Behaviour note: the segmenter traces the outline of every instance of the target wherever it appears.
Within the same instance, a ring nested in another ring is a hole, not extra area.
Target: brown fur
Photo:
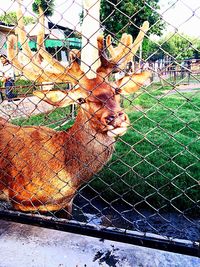
[[[79,103],[79,100],[83,100],[79,113],[73,126],[67,131],[57,132],[46,127],[29,126],[25,127],[15,126],[0,118],[0,198],[9,200],[14,209],[24,211],[38,211],[42,212],[55,211],[65,208],[70,214],[72,210],[72,204],[75,194],[82,184],[88,181],[94,174],[98,172],[111,157],[116,136],[124,134],[129,123],[128,116],[121,110],[119,90],[128,93],[135,92],[148,79],[149,73],[133,74],[112,83],[108,82],[110,74],[119,67],[126,64],[136,51],[136,44],[132,42],[132,37],[124,34],[117,48],[111,46],[111,40],[107,38],[107,42],[111,47],[110,52],[111,58],[106,58],[105,53],[103,38],[98,38],[98,47],[101,64],[96,71],[95,78],[89,79],[81,69],[76,58],[72,57],[71,65],[65,68],[43,49],[44,24],[41,20],[41,29],[38,36],[39,53],[48,63],[54,67],[54,71],[48,71],[37,64],[38,57],[34,57],[28,47],[28,41],[23,22],[21,9],[21,1],[18,0],[19,10],[17,14],[19,23],[17,29],[21,41],[24,39],[23,52],[30,60],[28,65],[19,61],[15,48],[16,36],[9,35],[8,40],[8,57],[12,64],[29,79],[35,82],[67,82],[78,86],[69,91],[43,91],[35,92],[35,95],[49,103],[58,107],[63,107],[73,103]],[[137,38],[137,48],[141,42],[148,28],[148,24],[146,21]],[[85,58],[80,57],[83,62],[87,63],[87,54]],[[94,42],[91,46],[97,47]],[[93,62],[97,61],[94,57]]]
[[[104,84],[100,94],[98,94],[98,89],[94,89],[94,95],[88,97],[88,102],[80,110],[73,126],[67,131],[62,131],[58,132],[46,127],[27,126],[23,127],[12,125],[1,118],[0,123],[0,190],[10,201],[14,209],[24,211],[55,211],[66,207],[70,213],[73,198],[78,188],[87,181],[104,166],[111,156],[115,139],[107,135],[105,117],[121,110],[119,103],[120,100],[118,96],[114,96],[112,89]],[[123,112],[122,120],[118,120],[118,127],[127,117]],[[106,101],[105,106],[101,103]],[[113,95],[113,99],[109,98]]]
[[[1,153],[0,162],[1,171],[0,172],[1,181],[0,186],[0,190],[8,189],[8,197],[16,210],[31,211],[37,210],[46,211],[58,210],[66,206],[73,198],[77,189],[83,183],[90,179],[91,176],[102,168],[103,164],[107,162],[111,155],[114,140],[108,137],[104,134],[97,134],[94,139],[94,132],[86,125],[82,122],[78,120],[73,127],[66,132],[57,132],[44,127],[21,127],[10,125],[5,125],[1,131],[0,136],[1,141],[0,146]]]

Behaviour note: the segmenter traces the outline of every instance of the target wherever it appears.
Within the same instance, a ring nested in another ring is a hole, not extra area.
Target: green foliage
[[[116,0],[112,1],[102,0],[101,3],[101,21],[107,31],[114,34],[118,37],[124,32],[130,33],[134,38],[138,32],[138,27],[140,27],[145,20],[149,21],[150,25],[156,24],[149,32],[154,34],[161,35],[161,31],[164,27],[164,23],[160,21],[159,14],[155,11],[160,8],[158,4],[159,0],[149,0],[147,5],[141,0],[140,1],[136,0],[126,0],[122,1],[120,0]]]
[[[33,82],[28,80],[19,79],[15,81],[15,87],[16,85],[15,92],[18,96],[23,95],[31,95],[36,88]]]
[[[143,44],[143,48],[142,55],[143,59],[152,59],[150,60],[155,61],[159,59],[163,58],[163,53],[161,49],[160,48],[159,44],[155,43],[157,42],[151,41],[151,40],[146,38],[145,40],[144,38]]]
[[[16,12],[9,12],[7,13],[1,14],[0,17],[0,21],[1,21],[9,25],[17,25],[17,17]],[[25,25],[31,24],[35,23],[35,18],[30,16],[26,16],[23,18],[24,20]]]
[[[32,8],[34,12],[38,14],[39,12],[39,6],[41,7],[46,17],[47,16],[52,16],[53,14],[55,4],[53,3],[56,1],[52,0],[35,0],[33,4],[32,3]]]
[[[32,81],[20,79],[16,79],[15,82],[15,87],[13,88],[14,94],[15,92],[17,96],[22,96],[26,95],[24,96],[32,95],[33,91],[38,89],[39,91],[39,89]],[[3,87],[4,89],[2,92],[4,95],[5,91],[5,88],[2,82],[0,82],[0,87]]]
[[[146,40],[146,48],[144,45],[144,54],[146,58],[149,57],[154,61],[158,59],[164,58],[168,53],[168,56],[171,56],[178,60],[181,60],[191,58],[196,58],[200,57],[200,41],[189,36],[184,34],[180,34],[176,33],[177,34],[169,34],[163,38],[162,38],[157,42],[149,40]]]
[[[178,35],[180,34],[175,34],[171,36],[169,35],[165,37],[166,38],[160,40],[161,48],[165,51],[161,53],[163,53],[167,52],[168,53],[177,59],[184,59],[193,57],[194,53],[193,45],[192,45],[194,42],[192,38],[184,34]]]
[[[200,58],[200,39],[199,39],[195,42],[194,47],[194,58],[197,58],[195,59]]]
[[[149,94],[149,92],[136,97],[127,108],[131,124],[130,130],[116,143],[116,149],[111,161],[104,168],[93,180],[90,185],[95,191],[101,192],[101,196],[108,201],[116,201],[119,197],[133,205],[142,205],[146,207],[147,203],[157,209],[163,206],[173,209],[173,205],[182,211],[195,209],[195,202],[198,202],[200,198],[199,186],[198,182],[199,178],[200,164],[198,160],[200,149],[198,135],[200,128],[198,121],[200,114],[200,95],[190,93],[183,96],[173,95],[157,100],[156,96],[158,92],[156,91]],[[133,112],[133,105],[139,105],[144,108],[145,113],[139,112]],[[130,96],[129,101],[132,101]],[[199,212],[198,207],[196,211]]]

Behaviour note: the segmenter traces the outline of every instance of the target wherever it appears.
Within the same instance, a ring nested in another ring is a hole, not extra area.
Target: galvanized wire
[[[165,28],[170,25],[174,33],[161,42],[152,38],[151,34],[147,34],[145,41],[153,41],[157,46],[156,50],[147,52],[146,58],[140,58],[143,53],[138,53],[135,59],[136,72],[140,72],[143,67],[141,62],[148,63],[152,76],[151,81],[132,96],[122,96],[123,111],[129,114],[130,122],[129,131],[122,137],[118,137],[116,147],[111,160],[104,166],[101,172],[95,173],[92,166],[94,161],[103,166],[102,155],[108,147],[91,161],[84,163],[74,154],[74,158],[80,166],[76,179],[81,179],[82,172],[93,172],[93,177],[77,191],[73,204],[72,220],[82,227],[92,225],[101,230],[106,228],[121,229],[125,235],[127,230],[136,231],[145,237],[148,232],[163,237],[167,236],[171,241],[177,238],[194,242],[199,242],[200,232],[199,222],[200,218],[200,184],[199,175],[200,171],[199,154],[199,122],[200,108],[199,104],[200,72],[200,52],[196,46],[199,37],[194,38],[194,42],[186,35],[179,32],[179,28],[189,23],[193,17],[200,20],[198,13],[199,6],[194,8],[184,1],[179,0],[173,1],[160,11],[155,6],[152,1],[140,1],[144,4],[132,14],[126,14],[123,8],[123,1],[108,1],[103,4],[111,4],[113,10],[105,20],[111,20],[114,12],[118,11],[122,15],[129,20],[129,26],[137,29],[141,26],[135,24],[136,19],[147,8],[158,15],[158,20],[150,25],[150,29],[156,28],[160,22],[165,23]],[[40,126],[47,126],[56,130],[67,129],[69,120],[75,114],[73,110],[67,109],[62,111],[58,108],[51,109],[43,116],[43,104],[36,102],[32,94],[26,96],[29,92],[26,87],[16,85],[15,91],[19,100],[8,103],[5,92],[0,115],[10,122],[24,126],[36,124]],[[198,52],[199,58],[181,58],[184,51],[180,51],[177,55],[171,54],[163,47],[175,34],[188,44],[183,50],[193,49]],[[66,39],[73,37],[80,39],[81,33],[73,26],[68,34],[69,21],[61,11],[59,7],[64,5],[60,1],[54,8],[54,13],[61,16],[52,28],[59,32],[66,31]],[[171,24],[164,18],[166,13],[178,4],[182,4],[188,11],[188,17],[177,27]],[[69,51],[74,48],[72,44],[65,47],[60,46],[46,48],[53,57],[60,58],[62,53],[65,59],[69,59]],[[63,207],[58,211],[47,210],[47,215],[57,222],[69,223],[65,216],[70,212]],[[0,33],[1,53],[6,53],[5,46],[10,30],[6,33],[2,31],[9,25],[2,23]],[[101,21],[101,26],[105,33],[111,33],[116,44],[119,40],[118,36],[125,31],[127,24],[116,32],[104,27],[104,21]],[[53,80],[48,89],[60,89],[64,91],[69,90],[66,84],[57,84]],[[71,1],[67,8],[70,10],[81,5],[80,1]],[[2,201],[1,210],[6,211],[14,209]],[[77,140],[76,146],[86,150],[88,143],[84,144]],[[52,177],[46,182],[51,187],[56,189],[53,181],[56,177]],[[30,80],[29,86],[38,89],[41,85]],[[19,159],[24,166],[21,171],[27,167],[27,158]],[[159,60],[152,60],[158,52],[164,54]],[[34,107],[29,111],[26,103],[27,99]],[[30,13],[30,8],[24,0],[23,7]],[[59,26],[61,20],[68,25],[65,29]],[[52,157],[60,160],[59,154],[51,152]],[[13,204],[18,193],[13,192],[12,200]],[[39,216],[44,214],[36,210],[33,216]],[[50,39],[55,43],[49,33],[45,36],[46,40]],[[61,187],[57,193],[65,197]],[[6,174],[7,170],[1,170],[0,177]],[[0,152],[4,160],[7,160],[3,150]],[[86,127],[82,126],[77,131],[86,131]],[[5,12],[13,11],[12,4]],[[92,116],[93,118],[102,108],[101,106]],[[30,153],[35,154],[34,149],[30,147]],[[90,141],[95,139],[97,135],[93,134]],[[73,135],[66,142],[73,141]],[[45,145],[41,145],[41,149],[45,151]],[[28,35],[34,41],[35,36]],[[21,190],[28,190],[21,185]],[[15,29],[16,25],[8,27]],[[33,116],[39,116],[34,121]],[[5,178],[0,183],[5,184]],[[30,180],[26,187],[33,182]],[[42,190],[43,185],[37,189]],[[18,153],[13,157],[18,158]],[[114,81],[114,73],[111,79]],[[99,142],[99,146],[105,145]],[[51,196],[52,200],[57,196]],[[36,167],[35,173],[39,172]],[[70,125],[74,124],[72,119]]]

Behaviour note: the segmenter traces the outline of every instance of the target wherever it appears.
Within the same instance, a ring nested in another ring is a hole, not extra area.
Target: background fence
[[[139,72],[144,69],[150,69],[152,76],[141,89],[134,94],[122,97],[123,110],[128,114],[130,121],[129,131],[123,136],[118,137],[111,160],[97,173],[77,190],[74,201],[71,221],[65,218],[68,213],[64,207],[59,211],[25,213],[14,210],[10,203],[2,201],[0,207],[0,217],[4,218],[42,225],[106,238],[119,239],[132,243],[174,251],[192,255],[199,255],[200,227],[200,191],[199,134],[200,126],[199,122],[200,114],[200,33],[192,31],[200,21],[200,4],[196,1],[163,1],[113,1],[103,0],[101,4],[101,30],[105,36],[110,33],[114,38],[116,44],[123,32],[132,33],[134,40],[142,23],[145,19],[150,21],[150,29],[138,53],[132,60],[132,70],[122,69],[125,74],[131,72]],[[3,90],[4,100],[1,104],[0,115],[8,121],[20,126],[35,125],[44,125],[57,130],[66,130],[72,125],[77,112],[73,106],[65,108],[54,108],[47,104],[43,104],[32,95],[33,91],[37,89],[57,89],[68,90],[66,83],[41,84],[28,80],[23,73],[15,68],[15,85],[12,89],[17,95],[9,102]],[[54,57],[61,61],[63,66],[67,66],[69,58],[69,51],[74,48],[80,48],[81,38],[77,21],[82,14],[82,1],[60,1],[56,0],[53,9],[53,17],[46,17],[45,31],[46,49]],[[16,29],[16,20],[13,14],[12,21],[7,21],[9,12],[14,12],[17,4],[11,2],[9,6],[1,7],[2,14],[0,28],[1,47],[2,53],[6,53],[7,37]],[[30,21],[35,26],[38,22],[35,15],[32,11],[31,4],[24,1],[22,4],[25,17],[33,17]],[[37,30],[36,33],[29,32],[28,36],[32,42],[36,42]],[[177,17],[177,9],[182,10],[182,18]],[[30,49],[35,52],[35,47],[29,42]],[[74,18],[70,17],[69,13],[73,13]],[[0,154],[5,157],[3,149]],[[28,22],[27,31],[31,28]],[[15,191],[11,198],[15,199]],[[50,28],[47,22],[52,23]],[[0,175],[5,176],[1,170]],[[80,159],[80,164],[85,165]],[[1,183],[5,183],[3,177]],[[46,9],[50,8],[47,3]],[[87,168],[92,168],[89,164]]]

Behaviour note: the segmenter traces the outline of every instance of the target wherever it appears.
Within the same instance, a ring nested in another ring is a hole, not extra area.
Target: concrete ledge
[[[108,266],[119,267],[177,267],[200,267],[200,259],[198,258],[187,256],[131,245],[105,240],[68,233],[55,230],[51,230],[33,226],[16,223],[8,222],[0,219],[0,267],[93,267],[100,266],[104,267]]]

